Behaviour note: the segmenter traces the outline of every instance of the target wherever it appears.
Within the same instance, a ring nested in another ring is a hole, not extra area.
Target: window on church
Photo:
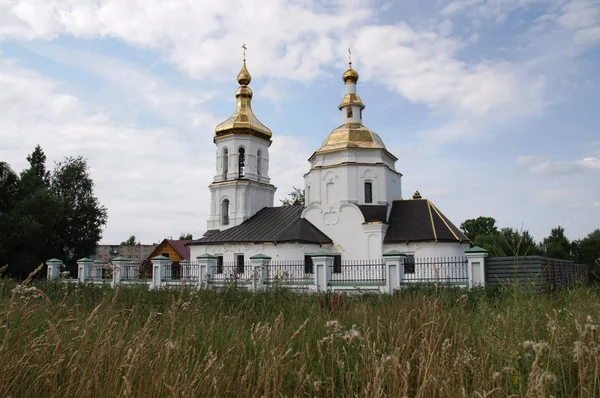
[[[223,272],[223,255],[217,255],[217,266],[216,273],[218,274],[222,274]]]
[[[312,257],[311,255],[305,255],[304,258],[304,267],[305,273],[309,274],[313,274],[314,273],[314,269]]]
[[[238,255],[236,255],[236,265],[237,265],[236,269],[237,273],[244,273],[244,255],[242,254]]]
[[[407,255],[405,259],[404,266],[404,273],[407,274],[414,274],[415,272],[415,259],[414,255]]]
[[[334,258],[333,264],[333,268],[332,272],[335,273],[341,273],[342,271],[342,259],[341,255],[335,255]]]
[[[370,182],[366,182],[364,183],[365,203],[371,203],[373,202],[372,191],[372,183]]]
[[[229,223],[229,201],[228,199],[224,199],[222,203],[222,207],[221,212],[222,216],[222,220],[221,224],[224,225],[228,225]]]
[[[347,118],[352,118],[353,116],[353,112],[352,107],[347,107]]]
[[[228,167],[228,149],[226,148],[223,149],[222,162],[222,176],[223,180],[226,180],[227,179]]]
[[[362,109],[360,109],[359,113],[359,117],[362,121]]]
[[[261,150],[258,150],[257,155],[257,174],[260,179],[261,173],[261,165],[262,167],[261,154],[262,156]]]
[[[245,175],[245,150],[242,146],[239,148],[238,165],[239,168],[238,171],[239,178],[243,178]]]

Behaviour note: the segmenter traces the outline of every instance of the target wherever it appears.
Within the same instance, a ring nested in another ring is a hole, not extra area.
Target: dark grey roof
[[[365,222],[379,222],[386,223],[387,219],[387,205],[357,205],[360,210],[365,218]]]
[[[383,243],[402,242],[436,241],[445,242],[469,242],[468,238],[457,228],[427,199],[408,199],[393,202],[388,222],[389,226]]]
[[[265,207],[250,218],[239,225],[220,232],[213,233],[200,239],[192,241],[189,245],[202,245],[240,242],[245,243],[256,243],[271,242],[276,243],[293,242],[323,244],[332,243],[331,239],[324,234],[307,220],[300,218],[304,205],[294,205],[279,207]]]

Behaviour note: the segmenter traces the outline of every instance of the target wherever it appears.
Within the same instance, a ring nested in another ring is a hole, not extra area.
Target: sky
[[[570,239],[581,238],[600,226],[600,0],[219,0],[0,0],[0,160],[7,162],[18,172],[27,167],[26,157],[39,143],[47,155],[49,168],[66,156],[86,157],[98,199],[108,210],[108,220],[101,243],[119,243],[134,234],[142,243],[152,243],[187,232],[199,238],[206,229],[210,196],[208,188],[215,173],[214,127],[233,112],[243,44],[247,46],[247,66],[252,75],[253,109],[257,117],[274,132],[270,153],[270,175],[277,190],[276,203],[295,187],[303,187],[303,176],[309,169],[308,158],[342,119],[337,107],[344,93],[341,75],[347,67],[348,48],[352,49],[353,66],[360,74],[357,90],[364,103],[363,123],[381,136],[389,151],[399,157],[395,168],[402,173],[403,197],[409,199],[417,188],[458,226],[466,219],[490,215],[501,226],[528,230],[539,241],[560,224]]]

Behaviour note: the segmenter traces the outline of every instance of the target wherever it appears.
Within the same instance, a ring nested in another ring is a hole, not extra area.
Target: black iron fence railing
[[[243,282],[248,282],[253,280],[254,276],[252,271],[252,267],[250,263],[228,262],[223,262],[214,269],[211,276],[210,282],[220,283]]]
[[[408,257],[405,262],[405,271],[402,283],[419,282],[451,282],[468,283],[469,279],[468,272],[468,262],[466,257],[452,257],[430,258],[420,258]]]
[[[308,263],[303,260],[296,261],[291,261],[271,262],[267,265],[266,282],[273,283],[310,283],[314,282],[314,272],[312,263]]]
[[[358,260],[354,261],[343,261],[331,264],[331,274],[330,283],[351,284],[384,284],[386,279],[385,264],[383,260]]]

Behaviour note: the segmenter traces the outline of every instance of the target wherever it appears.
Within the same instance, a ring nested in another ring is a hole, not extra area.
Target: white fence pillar
[[[401,287],[401,284],[404,277],[404,269],[406,254],[394,250],[383,254],[385,263],[386,283],[386,292],[392,294],[393,292]]]
[[[155,289],[159,288],[163,286],[166,273],[167,266],[171,263],[170,259],[164,256],[157,256],[151,259],[152,265],[152,279],[151,288]]]
[[[112,286],[115,287],[120,283],[123,277],[124,270],[126,266],[130,261],[130,259],[121,256],[111,260],[111,262],[113,265],[113,277]]]
[[[269,265],[272,258],[263,254],[259,254],[251,257],[250,258],[252,265],[253,276],[252,287],[253,290],[261,290],[265,287],[265,283],[268,279]]]
[[[488,252],[484,249],[475,245],[474,247],[466,250],[465,255],[468,261],[468,267],[469,287],[481,286],[485,286],[485,259],[488,255]]]
[[[319,292],[326,292],[328,288],[329,281],[331,280],[331,274],[334,261],[334,255],[329,253],[318,253],[311,256],[313,263],[314,279],[314,285],[311,290]]]
[[[60,271],[61,267],[63,264],[62,260],[56,259],[57,258],[53,258],[51,259],[46,261],[47,267],[47,279],[59,279],[60,277]]]
[[[88,258],[83,258],[78,260],[77,259],[78,271],[78,281],[81,283],[85,283],[89,278],[89,268],[92,263],[93,265],[93,260],[92,260]]]
[[[196,257],[199,265],[198,280],[198,286],[208,288],[211,281],[212,277],[217,271],[217,257],[209,254],[204,254]]]

